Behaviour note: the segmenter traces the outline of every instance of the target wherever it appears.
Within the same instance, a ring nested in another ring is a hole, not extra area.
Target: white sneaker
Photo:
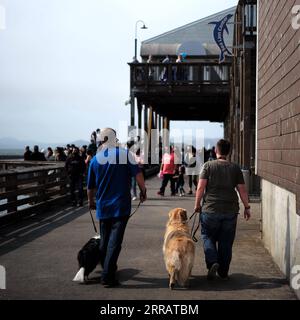
[[[138,198],[134,196],[132,199],[132,201],[134,201]]]
[[[218,263],[214,263],[209,270],[207,275],[207,279],[210,280],[214,280],[216,278],[216,274],[219,268],[219,264]]]

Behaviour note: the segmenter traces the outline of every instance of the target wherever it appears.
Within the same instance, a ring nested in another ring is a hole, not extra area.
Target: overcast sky
[[[129,69],[127,62],[131,61],[134,54],[134,38],[135,22],[140,19],[144,20],[149,29],[138,31],[139,42],[236,5],[238,0],[187,0],[183,1],[159,0],[112,0],[108,1],[98,0],[0,0],[0,7],[5,7],[5,29],[0,31],[0,137],[13,137],[21,139],[33,139],[46,142],[66,142],[78,139],[88,139],[93,129],[110,126],[118,128],[118,120],[129,121],[129,107],[123,103],[129,98]],[[205,137],[220,137],[224,131],[219,124],[197,123],[192,126],[205,128]],[[172,123],[171,127],[176,128],[191,127],[191,123]]]

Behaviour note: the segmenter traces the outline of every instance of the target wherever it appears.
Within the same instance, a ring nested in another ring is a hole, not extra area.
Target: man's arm
[[[141,202],[143,202],[147,200],[146,190],[144,178],[142,172],[139,172],[136,176],[136,180],[141,192],[140,197]]]
[[[95,174],[93,170],[93,163],[91,162],[88,173],[87,180],[87,189],[88,205],[90,210],[94,210],[96,209],[95,196],[97,188],[96,187],[96,181]]]
[[[248,221],[250,219],[251,215],[249,203],[248,199],[249,199],[245,184],[238,184],[237,187],[237,189],[239,193],[241,199],[243,203],[245,208],[244,213],[244,218]]]
[[[198,183],[197,189],[195,202],[195,206],[194,211],[197,212],[201,212],[201,201],[203,197],[207,184],[207,179],[200,179]]]

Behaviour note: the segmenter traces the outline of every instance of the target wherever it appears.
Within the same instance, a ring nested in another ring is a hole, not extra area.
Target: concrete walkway
[[[195,300],[212,299],[296,299],[286,280],[272,260],[260,241],[259,222],[259,204],[252,204],[254,216],[250,222],[245,222],[240,216],[237,237],[235,242],[230,281],[226,282],[219,280],[211,282],[206,281],[206,272],[201,241],[196,244],[197,253],[190,290],[180,289],[172,291],[168,290],[168,277],[164,267],[162,251],[163,236],[168,213],[171,208],[180,207],[186,208],[191,215],[195,197],[174,198],[170,197],[160,198],[155,195],[160,182],[156,177],[147,182],[149,199],[138,211],[130,221],[127,229],[122,252],[119,261],[119,277],[123,285],[119,288],[105,289],[99,284],[100,266],[90,276],[92,280],[88,285],[80,285],[71,281],[77,270],[77,252],[88,239],[94,235],[87,208],[66,209],[30,218],[17,225],[0,230],[0,264],[6,268],[7,276],[7,290],[0,290],[0,299],[89,299],[93,300],[116,299],[191,299]]]

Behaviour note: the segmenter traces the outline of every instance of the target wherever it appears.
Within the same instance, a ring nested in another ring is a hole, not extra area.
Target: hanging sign
[[[234,16],[231,14],[226,15],[222,20],[218,21],[214,21],[209,23],[215,25],[215,27],[213,33],[214,38],[217,44],[220,49],[219,63],[221,63],[225,61],[225,57],[228,56],[233,56],[232,52],[228,49],[225,43],[224,38],[224,31],[226,31],[229,35],[229,31],[227,25],[228,21]]]

